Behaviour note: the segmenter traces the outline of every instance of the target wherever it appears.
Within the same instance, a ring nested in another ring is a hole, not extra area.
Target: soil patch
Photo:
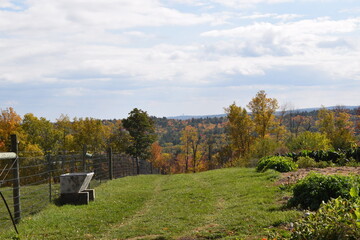
[[[310,172],[314,172],[326,175],[360,175],[360,167],[347,167],[343,166],[345,167],[338,167],[318,168],[312,168],[300,169],[294,172],[292,172],[282,173],[280,178],[276,183],[277,185],[286,184],[291,184],[295,183],[299,180],[307,176]]]

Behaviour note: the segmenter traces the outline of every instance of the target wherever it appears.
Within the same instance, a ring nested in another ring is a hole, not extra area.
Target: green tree
[[[283,106],[278,117],[276,118],[275,119],[274,125],[274,129],[273,131],[275,136],[276,142],[283,142],[286,137],[289,133],[289,132],[285,125],[286,116],[287,110],[286,111],[287,105]]]
[[[87,118],[83,119],[84,118],[77,119],[75,118],[72,125],[74,141],[74,149],[78,151],[82,150],[84,145],[86,145],[88,150],[93,152],[97,152],[106,148],[106,141],[109,136],[109,128],[103,125],[101,120],[91,118]]]
[[[189,155],[191,155],[192,163],[193,169],[192,167],[193,172],[196,172],[198,163],[198,161],[201,157],[201,153],[202,153],[200,144],[201,140],[199,132],[195,127],[190,126],[186,126],[184,130],[181,133],[181,137],[180,139],[182,143],[182,147],[185,152],[185,172],[187,172],[189,167]]]
[[[68,116],[66,115],[61,114],[61,116],[57,119],[56,120],[55,126],[58,131],[59,131],[61,136],[60,139],[60,143],[62,147],[61,147],[64,153],[67,151],[69,152],[71,151],[75,151],[74,142],[73,129],[73,125]]]
[[[230,143],[230,147],[232,151],[232,161],[243,160],[248,157],[249,153],[251,152],[252,146],[254,139],[252,135],[254,128],[254,124],[247,112],[246,109],[237,106],[234,102],[232,105],[225,109],[227,116],[228,122],[226,126],[226,132],[228,136]]]
[[[152,144],[156,139],[154,122],[148,115],[146,111],[142,111],[141,109],[134,108],[129,114],[128,118],[123,119],[122,123],[125,128],[129,133],[131,137],[130,144],[127,149],[126,152],[136,159],[137,174],[140,174],[139,159],[148,159],[151,153],[150,148]]]
[[[291,119],[293,126],[293,132],[295,133],[295,137],[298,136],[299,133],[305,131],[309,131],[311,127],[311,117],[304,116],[298,115],[297,115]]]
[[[354,124],[350,119],[351,115],[343,110],[339,109],[339,110],[335,112],[327,109],[323,107],[323,108],[319,110],[318,115],[318,119],[317,124],[319,128],[320,132],[324,133],[329,138],[334,149],[346,149],[351,148],[354,143],[355,143]]]
[[[296,151],[307,150],[311,151],[322,150],[330,150],[331,146],[330,140],[325,136],[327,135],[318,132],[314,132],[304,131],[306,132],[301,132],[297,137],[290,139],[288,143],[287,144],[288,148],[292,151]]]
[[[278,153],[278,151],[277,150],[282,147],[276,140],[268,136],[264,137],[266,138],[257,138],[255,141],[254,146],[254,150],[252,156],[256,158],[260,158],[264,157]]]
[[[126,150],[128,147],[130,143],[130,137],[129,133],[123,126],[122,122],[119,120],[118,120],[110,126],[111,132],[109,140],[110,146],[116,151],[120,153],[122,152],[126,152]]]
[[[274,122],[275,117],[274,112],[279,108],[277,100],[272,98],[268,98],[267,95],[264,90],[260,90],[256,95],[249,103],[247,106],[252,112],[253,118],[253,120],[255,124],[255,130],[260,137],[260,138],[264,139],[270,132],[271,128],[275,125],[275,120]]]
[[[61,136],[59,131],[55,129],[54,124],[48,120],[42,117],[40,119],[35,116],[31,113],[27,113],[29,114],[25,114],[22,123],[22,128],[27,135],[27,143],[37,145],[45,152],[52,151],[56,151],[59,146],[60,136]]]
[[[180,139],[181,143],[181,148],[184,153],[184,157],[185,167],[184,172],[187,173],[189,168],[189,163],[191,151],[191,139],[194,138],[196,133],[194,127],[190,126],[186,126],[184,130],[181,131],[181,135]]]

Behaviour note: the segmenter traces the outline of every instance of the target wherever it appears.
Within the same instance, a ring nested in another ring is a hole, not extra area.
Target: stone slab
[[[68,173],[60,175],[60,182],[61,194],[72,193],[79,193],[86,189],[88,186],[94,174],[94,172],[89,172],[91,173]]]
[[[89,202],[89,193],[87,192],[81,192],[79,193],[65,193],[60,195],[60,202],[62,205],[67,204],[81,205],[88,204]]]
[[[81,191],[84,192],[88,192],[89,194],[89,201],[94,201],[95,199],[95,190],[93,189],[88,189]]]

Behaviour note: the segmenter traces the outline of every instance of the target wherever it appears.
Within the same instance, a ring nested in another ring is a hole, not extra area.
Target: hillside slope
[[[51,206],[39,214],[23,221],[19,226],[21,239],[209,239],[233,238],[258,239],[265,236],[268,227],[291,221],[297,216],[298,212],[281,210],[279,203],[280,193],[273,182],[279,174],[272,172],[258,173],[251,169],[232,168],[217,170],[194,174],[164,175],[145,175],[114,180],[101,185],[96,189],[97,199],[86,206]],[[0,236],[1,239],[15,235],[11,231]]]

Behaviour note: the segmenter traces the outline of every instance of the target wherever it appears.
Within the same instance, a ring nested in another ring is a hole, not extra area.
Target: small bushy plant
[[[317,161],[316,167],[320,168],[324,168],[328,167],[333,166],[333,164],[329,162],[323,161],[319,161],[318,163]]]
[[[287,157],[277,156],[273,156],[269,157],[265,157],[260,159],[257,166],[257,171],[262,172],[266,171],[268,169],[272,169],[281,172],[286,172],[293,171],[297,169],[297,164],[293,162],[291,158]]]
[[[289,201],[289,206],[299,206],[304,209],[317,210],[323,201],[326,202],[332,198],[336,198],[340,196],[345,198],[349,198],[349,192],[352,184],[353,178],[349,176],[331,175],[328,176],[320,174],[314,173],[310,173],[309,175],[294,185],[293,190],[293,197]]]
[[[273,139],[269,138],[265,138],[263,139],[259,139],[255,142],[253,154],[254,157],[260,158],[271,155],[275,154],[276,149],[282,146]]]
[[[316,161],[312,158],[307,156],[305,157],[299,157],[297,162],[295,163],[297,163],[299,168],[303,168],[316,167],[317,165]]]
[[[339,198],[330,200],[329,202],[322,204],[318,211],[315,213],[310,215],[304,219],[300,220],[294,224],[294,229],[290,240],[304,240],[308,239],[315,240],[339,240],[337,239],[346,240],[355,240],[360,239],[360,224],[357,222],[359,217],[356,213],[357,209],[357,205],[355,201],[339,197]]]
[[[317,212],[303,215],[305,216],[293,224],[294,227],[291,232],[291,236],[286,236],[280,231],[273,230],[268,233],[268,239],[289,240],[346,240],[351,240],[360,239],[360,197],[359,193],[360,187],[360,177],[352,177],[352,186],[349,192],[350,197],[348,198],[339,197],[335,199],[334,198],[327,202],[328,203],[323,202]]]
[[[349,162],[346,163],[345,166],[352,167],[360,167],[360,162],[356,162],[352,157],[349,161]]]
[[[319,150],[319,149],[324,150],[328,150],[331,148],[331,144],[329,139],[328,139],[326,135],[318,132],[314,132],[306,131],[299,134],[294,138],[290,139],[287,144],[289,149],[296,152],[304,150],[310,151]]]
[[[307,150],[303,150],[296,153],[295,152],[287,153],[286,156],[290,157],[295,161],[299,161],[297,160],[301,157],[309,157],[313,158],[316,162],[322,162],[322,161],[326,162],[330,164],[335,164],[339,166],[349,165],[349,164],[353,165],[356,163],[360,163],[360,147],[356,147],[346,150],[336,150],[338,151],[330,150],[315,150],[311,151]]]

